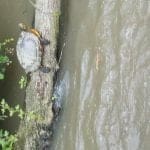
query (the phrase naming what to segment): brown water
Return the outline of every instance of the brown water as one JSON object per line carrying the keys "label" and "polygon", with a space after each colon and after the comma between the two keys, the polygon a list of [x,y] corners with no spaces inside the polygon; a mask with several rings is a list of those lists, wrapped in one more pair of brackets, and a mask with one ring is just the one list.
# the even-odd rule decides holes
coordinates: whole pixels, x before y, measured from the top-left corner
{"label": "brown water", "polygon": [[[150,94],[149,90],[150,86],[150,41],[150,0],[106,0],[63,0],[64,9],[62,25],[61,27],[62,31],[61,35],[60,48],[63,52],[60,75],[59,77],[58,88],[59,95],[63,102],[63,112],[57,127],[52,150],[140,150],[149,150],[150,146],[149,142],[150,136]],[[24,22],[31,24],[33,17],[33,8],[26,0],[0,0],[0,41],[7,37],[13,37],[17,40],[19,31],[16,25],[20,22]],[[9,68],[6,74],[6,80],[1,84],[0,95],[10,101],[11,104],[23,103],[24,92],[19,89],[18,85],[18,81],[23,72],[14,56],[14,63]],[[14,129],[18,123],[9,121],[2,127]]]}
{"label": "brown water", "polygon": [[[20,22],[24,22],[28,24],[32,23],[34,13],[34,9],[31,5],[27,0],[12,0],[14,1],[8,0],[0,0],[0,41],[2,41],[6,38],[14,38],[15,40],[12,46],[12,47],[16,48],[16,41],[18,38],[19,34],[18,23]],[[15,55],[10,57],[13,62],[7,69],[5,80],[0,82],[0,98],[5,98],[8,103],[13,106],[18,104],[23,105],[24,101],[24,91],[19,88],[19,84],[18,83],[21,76],[24,75],[24,71],[21,68],[16,58],[16,53],[13,54]],[[12,131],[19,125],[17,120],[13,118],[7,120],[3,123],[4,122],[0,122],[0,127],[3,128],[8,129]]]}
{"label": "brown water", "polygon": [[136,150],[150,150],[150,145],[149,141],[150,137],[150,94],[149,90],[150,86],[150,1],[146,0],[76,0],[65,0],[64,5],[63,22],[61,26],[63,30],[61,36],[61,49],[63,52],[61,67],[62,67],[60,75],[58,90],[60,96],[63,101],[63,112],[58,124],[58,128],[54,137],[54,142],[52,150]]}

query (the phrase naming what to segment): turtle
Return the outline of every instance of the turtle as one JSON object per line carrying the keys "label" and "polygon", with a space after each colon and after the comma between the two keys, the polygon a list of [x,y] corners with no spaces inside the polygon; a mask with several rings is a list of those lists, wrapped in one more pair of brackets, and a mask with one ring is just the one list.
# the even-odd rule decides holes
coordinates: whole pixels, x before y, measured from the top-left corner
{"label": "turtle", "polygon": [[42,34],[36,29],[32,28],[28,26],[23,23],[19,23],[18,25],[21,30],[20,36],[17,42],[16,50],[17,54],[17,57],[20,63],[20,64],[27,74],[28,73],[29,73],[37,71],[38,69],[45,73],[48,73],[50,70],[50,68],[46,67],[45,68],[42,64],[42,55],[44,51],[44,46],[50,44],[49,40],[46,39],[42,37]]}

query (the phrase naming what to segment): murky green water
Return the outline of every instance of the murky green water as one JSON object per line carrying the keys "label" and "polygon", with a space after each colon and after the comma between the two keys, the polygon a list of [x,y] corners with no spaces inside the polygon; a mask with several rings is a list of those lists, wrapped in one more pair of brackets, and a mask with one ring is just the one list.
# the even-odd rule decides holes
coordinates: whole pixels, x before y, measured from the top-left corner
{"label": "murky green water", "polygon": [[[2,41],[6,38],[8,38],[13,37],[15,40],[13,44],[14,49],[16,46],[16,41],[18,38],[19,34],[18,23],[20,22],[24,22],[28,24],[31,24],[33,19],[34,9],[31,5],[27,0],[12,0],[14,1],[8,0],[0,0],[0,41]],[[16,58],[16,54],[14,51],[14,56],[11,56],[11,59],[13,62],[8,68],[6,73],[5,80],[1,82],[0,83],[0,98],[5,98],[7,102],[13,106],[17,104],[23,105],[24,101],[24,91],[19,88],[19,86],[18,82],[22,74],[23,75],[24,75],[24,71],[21,68]],[[0,127],[14,131],[18,125],[18,121],[17,121],[13,119],[8,119],[10,120],[6,120],[4,123],[0,123]]]}
{"label": "murky green water", "polygon": [[150,1],[146,0],[81,0],[64,0],[64,10],[62,27],[63,29],[61,37],[61,49],[63,49],[62,66],[60,77],[61,84],[59,88],[61,93],[63,91],[62,97],[64,106],[62,115],[55,136],[52,150],[136,150],[150,150],[150,145],[149,141],[150,137],[150,94],[149,90],[150,86],[150,27],[149,29],[150,23]]}

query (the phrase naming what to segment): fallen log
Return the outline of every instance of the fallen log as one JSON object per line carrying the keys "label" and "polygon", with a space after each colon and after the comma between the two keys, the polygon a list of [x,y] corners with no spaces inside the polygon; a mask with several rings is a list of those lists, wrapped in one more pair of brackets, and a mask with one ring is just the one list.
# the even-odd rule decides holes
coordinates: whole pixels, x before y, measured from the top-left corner
{"label": "fallen log", "polygon": [[[35,28],[39,30],[42,33],[43,37],[50,40],[50,45],[45,46],[42,61],[43,65],[50,68],[50,72],[48,73],[42,73],[41,71],[37,71],[35,72],[30,74],[30,81],[26,89],[26,95],[25,99],[26,107],[26,112],[33,112],[36,117],[37,114],[36,120],[32,120],[27,117],[25,119],[21,124],[18,133],[19,137],[19,141],[16,145],[16,149],[33,150],[41,150],[50,149],[50,144],[52,132],[51,134],[51,125],[53,118],[52,107],[52,103],[51,99],[53,90],[53,81],[55,73],[57,69],[56,55],[57,43],[57,39],[59,28],[60,3],[60,0],[36,0],[36,4],[31,3],[35,8]],[[31,0],[29,1],[32,2]]]}

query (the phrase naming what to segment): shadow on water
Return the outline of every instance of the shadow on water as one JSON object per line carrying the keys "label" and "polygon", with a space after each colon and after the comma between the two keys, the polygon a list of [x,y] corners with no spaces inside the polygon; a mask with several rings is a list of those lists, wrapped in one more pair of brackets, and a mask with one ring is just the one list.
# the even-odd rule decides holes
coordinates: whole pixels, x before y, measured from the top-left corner
{"label": "shadow on water", "polygon": [[[14,1],[6,0],[1,0],[0,3],[0,41],[2,41],[6,38],[14,38],[15,40],[12,46],[15,48],[17,39],[18,39],[19,34],[18,23],[22,22],[26,23],[30,25],[32,23],[34,14],[34,9],[28,1],[20,0],[12,0]],[[13,62],[7,69],[5,76],[5,80],[0,82],[0,97],[5,99],[11,106],[14,106],[18,104],[22,106],[23,106],[24,102],[23,100],[25,95],[24,91],[19,88],[19,86],[18,82],[21,76],[24,75],[24,71],[21,68],[17,60],[16,56],[16,52],[14,52],[14,56],[11,56],[11,59]],[[4,122],[2,123],[1,121],[0,126],[1,128],[8,129],[11,131],[14,131],[18,125],[18,121],[20,121],[16,118],[11,118],[13,119],[8,119]]]}

